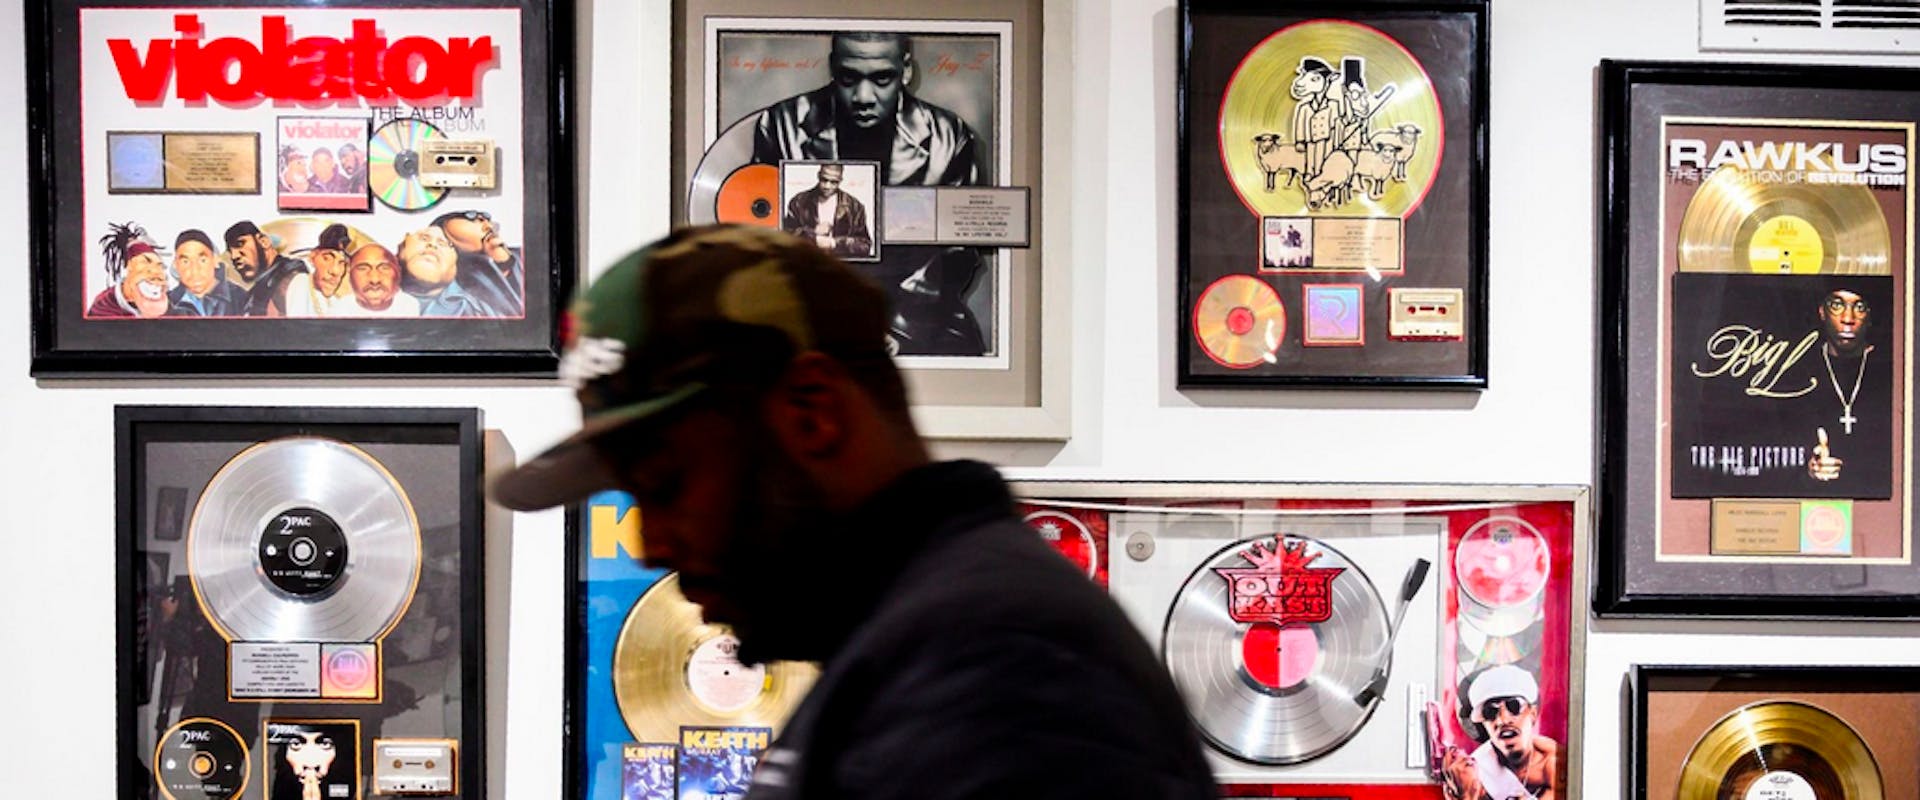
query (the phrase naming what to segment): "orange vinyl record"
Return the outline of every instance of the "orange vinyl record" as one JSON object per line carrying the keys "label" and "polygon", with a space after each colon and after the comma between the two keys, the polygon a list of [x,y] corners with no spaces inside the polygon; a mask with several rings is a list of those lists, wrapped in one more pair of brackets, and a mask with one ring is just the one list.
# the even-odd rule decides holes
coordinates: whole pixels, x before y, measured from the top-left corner
{"label": "orange vinyl record", "polygon": [[779,204],[779,170],[777,166],[766,164],[749,164],[734,170],[722,183],[715,201],[715,217],[720,223],[737,223],[778,229],[780,223]]}
{"label": "orange vinyl record", "polygon": [[1286,314],[1278,294],[1265,280],[1249,275],[1229,275],[1214,282],[1202,292],[1193,312],[1193,330],[1198,341],[1208,356],[1221,365],[1238,369],[1250,368],[1264,361],[1271,363],[1286,333]]}

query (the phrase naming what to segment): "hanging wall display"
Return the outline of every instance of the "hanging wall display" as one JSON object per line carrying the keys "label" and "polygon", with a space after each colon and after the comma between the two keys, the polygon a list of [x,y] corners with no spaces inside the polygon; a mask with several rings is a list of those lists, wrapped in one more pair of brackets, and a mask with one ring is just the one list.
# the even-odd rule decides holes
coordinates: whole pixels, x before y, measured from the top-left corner
{"label": "hanging wall display", "polygon": [[1481,800],[1485,797],[1579,797],[1582,663],[1584,647],[1587,494],[1579,487],[1387,486],[1035,482],[1015,483],[1020,512],[1040,536],[1105,586],[1161,657],[1188,705],[1225,797],[1399,797],[1435,800]]}
{"label": "hanging wall display", "polygon": [[743,795],[760,758],[817,675],[814,665],[789,662],[744,666],[735,655],[739,642],[728,627],[703,623],[700,610],[680,593],[677,574],[644,566],[640,510],[629,494],[606,490],[571,511],[568,521],[569,600],[567,610],[565,797],[571,800],[669,800],[694,797],[729,798]]}
{"label": "hanging wall display", "polygon": [[28,4],[34,374],[40,376],[171,374],[551,374],[560,350],[558,310],[571,291],[574,263],[572,149],[564,109],[572,57],[571,7],[546,0],[442,0],[402,3],[267,0],[240,6],[89,0]]}
{"label": "hanging wall display", "polygon": [[1603,542],[1598,611],[1626,615],[1907,616],[1920,606],[1920,573],[1913,556],[1913,169],[1911,154],[1920,117],[1920,71],[1761,65],[1606,62],[1602,67],[1605,156],[1602,210]]}
{"label": "hanging wall display", "polygon": [[1070,166],[1071,3],[1013,0],[971,3],[962,11],[936,2],[784,2],[780,0],[683,0],[675,3],[673,208],[676,223],[728,222],[782,229],[814,241],[883,286],[894,309],[889,343],[908,378],[923,432],[936,438],[1062,439],[1067,437],[1066,380],[1070,308],[1067,282],[1070,226],[1064,212]]}
{"label": "hanging wall display", "polygon": [[1911,766],[1920,761],[1920,741],[1910,735],[1914,715],[1920,712],[1920,671],[1910,667],[1832,666],[1635,666],[1630,673],[1631,693],[1627,761],[1630,784],[1626,796],[1654,800],[1691,800],[1695,798],[1853,798],[1877,800],[1916,800],[1920,795]]}
{"label": "hanging wall display", "polygon": [[1487,383],[1488,9],[1484,0],[1261,4],[1229,0],[1185,0],[1180,17],[1178,379],[1181,386],[1419,386],[1484,388]]}
{"label": "hanging wall display", "polygon": [[481,517],[479,416],[473,409],[320,409],[121,406],[117,411],[117,735],[118,797],[178,800],[355,800],[384,796],[472,797],[485,796]]}

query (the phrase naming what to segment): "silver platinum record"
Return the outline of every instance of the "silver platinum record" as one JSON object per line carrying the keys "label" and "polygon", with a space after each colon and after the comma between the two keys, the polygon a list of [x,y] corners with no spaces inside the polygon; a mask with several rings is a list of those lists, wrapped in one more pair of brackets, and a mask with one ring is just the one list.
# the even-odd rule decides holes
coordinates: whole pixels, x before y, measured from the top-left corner
{"label": "silver platinum record", "polygon": [[[727,179],[737,170],[752,163],[754,137],[759,113],[753,113],[735,122],[708,147],[690,178],[686,211],[688,224],[699,225],[721,222],[717,209],[721,191]],[[776,224],[779,208],[772,209],[776,216]]]}
{"label": "silver platinum record", "polygon": [[1287,545],[1306,543],[1306,555],[1319,554],[1310,567],[1344,569],[1330,584],[1332,617],[1309,626],[1318,651],[1310,669],[1290,685],[1278,686],[1259,678],[1246,662],[1247,637],[1258,625],[1235,621],[1230,614],[1229,582],[1213,570],[1255,567],[1242,555],[1252,543],[1274,544],[1274,535],[1239,541],[1211,554],[1186,580],[1170,607],[1161,642],[1162,655],[1206,742],[1229,757],[1260,765],[1289,765],[1310,761],[1334,751],[1359,731],[1379,703],[1357,704],[1354,697],[1370,682],[1374,668],[1387,657],[1389,619],[1383,600],[1364,572],[1340,552],[1313,538],[1278,536]]}
{"label": "silver platinum record", "polygon": [[188,570],[201,606],[210,621],[228,640],[263,641],[365,642],[384,636],[404,612],[418,581],[421,553],[418,521],[402,487],[378,461],[357,447],[336,440],[314,437],[292,437],[255,444],[232,458],[212,478],[197,503],[187,535]]}

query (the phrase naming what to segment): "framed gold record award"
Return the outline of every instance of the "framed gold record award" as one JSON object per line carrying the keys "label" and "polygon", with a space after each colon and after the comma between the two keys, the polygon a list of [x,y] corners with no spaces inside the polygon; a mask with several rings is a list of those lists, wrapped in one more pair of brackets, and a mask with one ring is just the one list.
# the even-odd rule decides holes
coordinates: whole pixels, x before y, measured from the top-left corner
{"label": "framed gold record award", "polygon": [[473,409],[230,408],[121,406],[117,410],[117,738],[120,797],[159,800],[351,800],[395,795],[484,797],[486,771],[479,414]]}
{"label": "framed gold record award", "polygon": [[676,0],[673,4],[673,217],[676,223],[734,223],[775,228],[812,240],[881,285],[894,310],[889,343],[907,378],[921,430],[934,438],[1067,439],[1070,226],[1065,199],[1071,180],[1072,0],[985,0],[958,5],[924,0]]}
{"label": "framed gold record award", "polygon": [[1258,3],[1241,0],[1183,0],[1180,19],[1178,381],[1182,387],[1486,387],[1489,8],[1484,0]]}
{"label": "framed gold record award", "polygon": [[1913,719],[1920,709],[1920,671],[1910,667],[1833,666],[1803,667],[1635,666],[1630,674],[1631,691],[1630,746],[1627,755],[1630,788],[1624,796],[1644,800],[1719,800],[1723,798],[1812,798],[1840,800],[1920,800],[1913,764],[1920,763],[1920,740],[1911,735]]}
{"label": "framed gold record award", "polygon": [[1920,70],[1604,61],[1602,102],[1605,149],[1601,206],[1602,541],[1597,612],[1622,615],[1902,617],[1920,610],[1920,567],[1914,557],[1913,150],[1920,121]]}

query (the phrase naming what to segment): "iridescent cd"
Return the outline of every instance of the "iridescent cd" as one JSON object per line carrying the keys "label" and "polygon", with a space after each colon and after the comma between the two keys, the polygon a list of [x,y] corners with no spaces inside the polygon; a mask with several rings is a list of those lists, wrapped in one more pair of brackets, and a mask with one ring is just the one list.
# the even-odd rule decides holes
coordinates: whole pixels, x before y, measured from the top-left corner
{"label": "iridescent cd", "polygon": [[431,124],[419,119],[406,118],[392,121],[380,127],[368,141],[368,177],[370,190],[378,200],[392,208],[404,211],[416,211],[428,208],[440,202],[449,191],[445,188],[430,188],[421,181],[419,152],[424,141],[444,138],[443,134]]}
{"label": "iridescent cd", "polygon": [[1162,639],[1162,655],[1206,742],[1227,755],[1258,765],[1298,764],[1326,755],[1352,739],[1379,704],[1360,704],[1355,698],[1369,682],[1376,664],[1387,663],[1389,623],[1385,605],[1373,584],[1354,562],[1321,541],[1304,537],[1284,535],[1237,542],[1214,553],[1187,578],[1169,611]]}
{"label": "iridescent cd", "polygon": [[421,553],[418,521],[402,486],[375,458],[348,443],[317,437],[291,437],[253,445],[228,461],[208,483],[192,515],[187,537],[187,568],[202,609],[213,626],[230,641],[372,642],[384,636],[403,614],[418,581]]}

